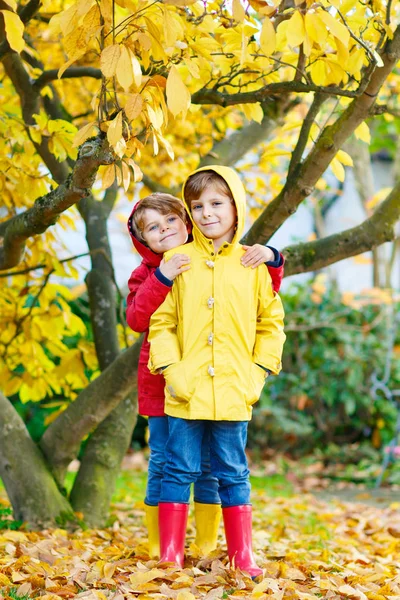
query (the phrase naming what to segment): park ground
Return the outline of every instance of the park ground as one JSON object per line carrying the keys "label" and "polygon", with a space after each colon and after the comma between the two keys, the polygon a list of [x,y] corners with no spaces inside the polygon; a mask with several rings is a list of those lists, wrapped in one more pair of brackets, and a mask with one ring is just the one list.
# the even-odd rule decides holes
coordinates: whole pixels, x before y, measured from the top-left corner
{"label": "park ground", "polygon": [[[37,532],[27,531],[19,524],[12,521],[4,489],[0,486],[0,593],[8,600],[39,598],[43,600],[67,600],[74,597],[83,600],[165,599],[188,600],[196,599],[243,598],[264,600],[311,599],[400,600],[400,492],[398,486],[373,488],[373,478],[360,484],[345,478],[333,482],[332,472],[328,478],[324,467],[315,462],[307,466],[274,460],[252,465],[253,508],[254,512],[253,541],[258,563],[265,570],[262,581],[254,582],[242,573],[230,569],[227,563],[222,526],[220,530],[219,547],[206,559],[202,558],[193,544],[194,536],[193,520],[189,519],[185,568],[180,570],[149,560],[146,550],[146,534],[143,524],[143,505],[146,460],[142,453],[134,453],[126,457],[114,496],[110,521],[106,529],[88,530],[83,523],[73,530],[61,521],[58,529]],[[70,485],[75,474],[71,472],[68,481]]]}

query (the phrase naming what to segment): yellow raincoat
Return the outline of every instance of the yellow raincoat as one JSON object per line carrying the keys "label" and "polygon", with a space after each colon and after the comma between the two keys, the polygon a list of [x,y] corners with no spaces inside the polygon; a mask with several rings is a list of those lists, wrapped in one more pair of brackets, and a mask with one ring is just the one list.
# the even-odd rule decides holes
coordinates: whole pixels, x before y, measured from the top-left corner
{"label": "yellow raincoat", "polygon": [[223,244],[215,257],[213,241],[206,238],[194,224],[192,242],[168,251],[164,256],[167,261],[176,253],[188,254],[191,259],[191,268],[177,277],[165,301],[153,315],[150,324],[150,353],[149,368],[154,374],[167,365],[163,372],[166,381],[165,396],[165,413],[171,416],[188,419],[243,421],[250,420],[254,403],[259,399],[265,380],[265,372],[258,364],[277,374],[281,371],[281,357],[285,336],[283,329],[284,312],[279,296],[273,292],[270,275],[264,264],[255,269],[245,268],[239,262],[244,253],[239,241],[244,229],[246,204],[245,191],[237,173],[228,167],[208,166],[201,170],[213,170],[223,177],[229,186],[236,204],[238,225],[232,242]]}

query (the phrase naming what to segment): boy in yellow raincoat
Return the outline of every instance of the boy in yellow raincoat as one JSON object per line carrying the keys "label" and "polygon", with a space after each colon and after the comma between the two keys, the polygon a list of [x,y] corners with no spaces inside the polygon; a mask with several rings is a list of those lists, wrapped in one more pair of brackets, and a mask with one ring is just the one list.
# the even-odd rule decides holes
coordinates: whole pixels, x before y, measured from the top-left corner
{"label": "boy in yellow raincoat", "polygon": [[250,486],[246,454],[247,426],[252,414],[252,406],[259,398],[268,373],[278,374],[281,369],[281,356],[285,336],[283,332],[283,308],[279,296],[273,292],[270,276],[265,268],[246,269],[239,264],[243,251],[239,241],[244,229],[246,202],[245,191],[237,173],[228,167],[208,166],[193,173],[184,184],[183,197],[193,224],[193,242],[167,252],[164,257],[167,261],[176,253],[184,253],[190,257],[191,269],[177,276],[170,294],[153,315],[150,324],[150,353],[149,368],[153,373],[162,372],[165,378],[165,411],[169,418],[169,437],[166,450],[167,460],[162,481],[159,514],[161,561],[183,565],[184,548],[190,486],[200,475],[201,442],[206,432],[210,437],[211,469],[218,480],[229,556],[232,563],[256,578],[263,573],[256,564],[252,552]]}

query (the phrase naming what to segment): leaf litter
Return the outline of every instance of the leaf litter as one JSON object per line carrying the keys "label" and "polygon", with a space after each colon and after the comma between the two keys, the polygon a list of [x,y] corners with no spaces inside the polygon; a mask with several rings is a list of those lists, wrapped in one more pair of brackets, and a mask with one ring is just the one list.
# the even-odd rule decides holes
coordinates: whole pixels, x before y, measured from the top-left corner
{"label": "leaf litter", "polygon": [[184,570],[149,559],[143,522],[144,511],[142,502],[131,505],[117,504],[115,512],[116,520],[111,528],[69,531],[58,529],[38,531],[0,531],[0,594],[7,600],[38,598],[42,600],[145,600],[156,599],[191,600],[195,599],[210,600],[245,598],[251,600],[309,600],[316,599],[339,600],[400,600],[400,516],[397,503],[382,509],[359,503],[317,500],[312,494],[302,494],[287,498],[270,498],[261,491],[253,493],[253,544],[257,562],[264,570],[264,578],[254,582],[245,573],[229,568],[221,525],[218,549],[206,557],[202,557],[193,542],[194,534],[193,518],[189,522]]}

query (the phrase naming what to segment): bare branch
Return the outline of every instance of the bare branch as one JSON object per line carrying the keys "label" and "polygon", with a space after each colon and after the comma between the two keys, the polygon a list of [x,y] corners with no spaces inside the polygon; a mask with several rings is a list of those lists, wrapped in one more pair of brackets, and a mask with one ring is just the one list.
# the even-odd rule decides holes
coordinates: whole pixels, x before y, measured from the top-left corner
{"label": "bare branch", "polygon": [[331,96],[342,96],[352,98],[357,98],[360,94],[359,90],[355,91],[345,90],[337,86],[333,86],[323,87],[312,84],[305,84],[299,81],[293,81],[270,83],[259,90],[248,92],[243,92],[234,94],[224,93],[208,88],[204,88],[198,91],[192,96],[191,101],[194,104],[199,104],[203,105],[210,104],[217,105],[225,107],[240,104],[260,102],[264,102],[274,96],[281,94],[287,94],[291,92],[304,93],[317,92]]}
{"label": "bare branch", "polygon": [[374,214],[358,226],[316,241],[286,247],[282,252],[287,259],[284,275],[288,276],[300,273],[318,270],[345,258],[357,255],[370,250],[382,244],[395,238],[395,226],[400,217],[400,181],[392,190],[389,195],[376,210]]}
{"label": "bare branch", "polygon": [[[64,71],[60,79],[91,77],[89,78],[101,79],[102,75],[101,70],[91,67],[70,67]],[[52,69],[43,72],[33,83],[33,85],[38,91],[50,82],[59,79],[58,74],[59,69]]]}
{"label": "bare branch", "polygon": [[0,270],[8,269],[18,264],[21,259],[27,238],[44,232],[49,227],[54,224],[60,214],[89,194],[95,179],[97,171],[100,165],[110,164],[114,161],[114,157],[105,138],[99,137],[86,141],[81,147],[79,157],[72,173],[65,183],[60,185],[48,194],[36,200],[32,208],[12,218],[4,234],[3,244],[0,248]]}

